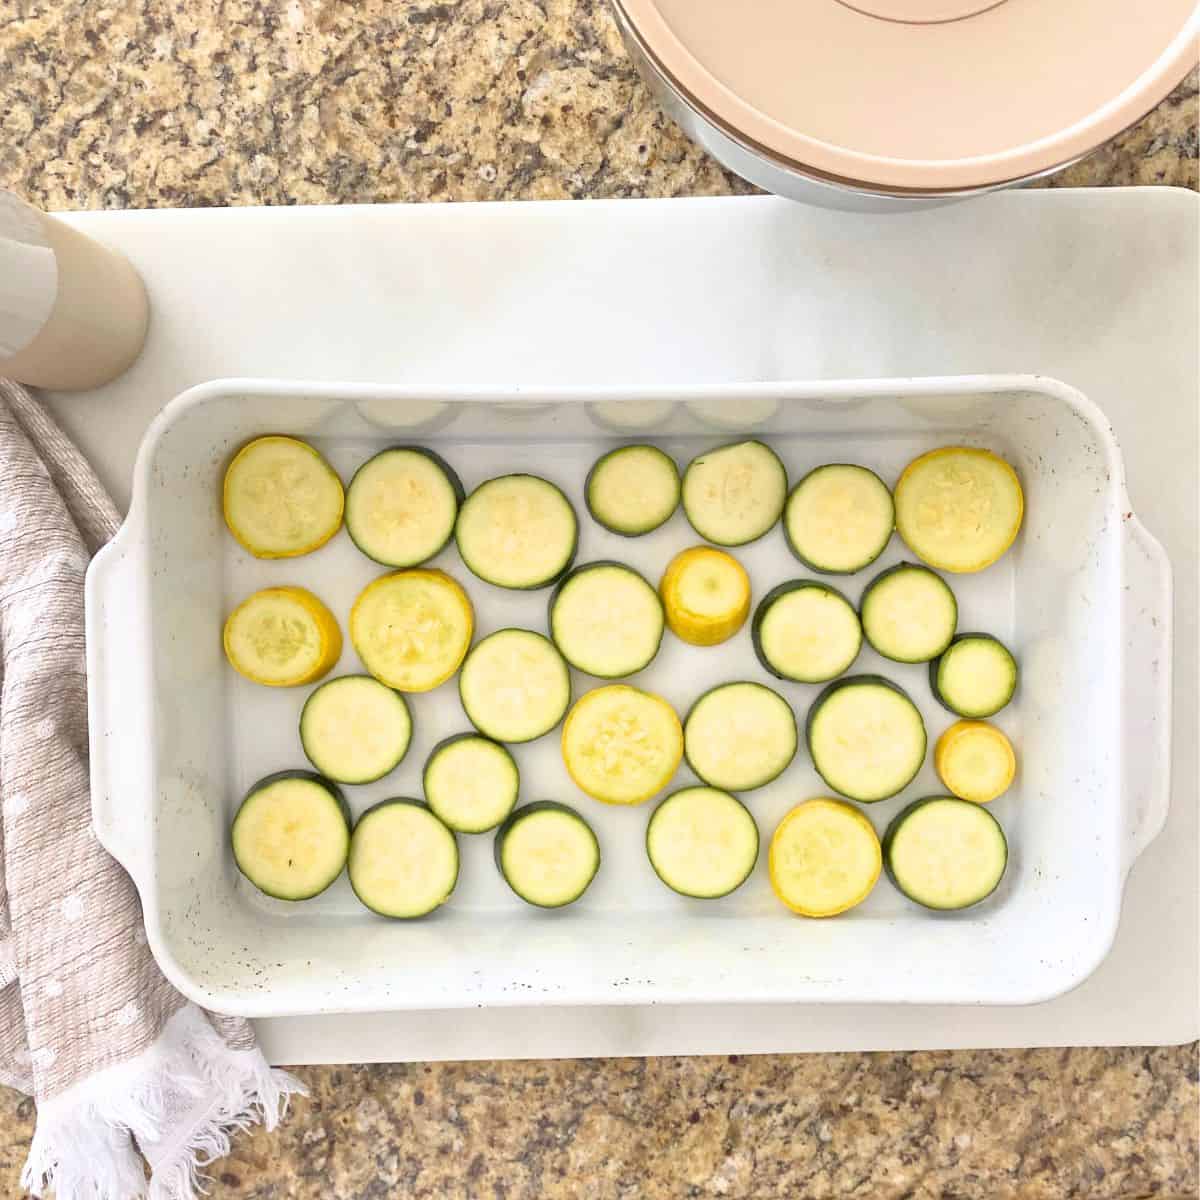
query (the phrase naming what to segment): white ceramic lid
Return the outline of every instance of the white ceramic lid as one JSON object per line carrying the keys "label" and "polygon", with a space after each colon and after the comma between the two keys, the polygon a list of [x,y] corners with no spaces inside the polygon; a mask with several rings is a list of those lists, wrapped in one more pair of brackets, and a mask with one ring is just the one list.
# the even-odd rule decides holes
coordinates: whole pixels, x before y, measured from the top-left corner
{"label": "white ceramic lid", "polygon": [[843,179],[886,188],[930,190],[971,188],[1022,178],[1065,164],[1101,144],[1150,110],[1197,61],[1200,8],[1193,0],[617,0],[645,48],[687,97],[735,134],[807,169]]}

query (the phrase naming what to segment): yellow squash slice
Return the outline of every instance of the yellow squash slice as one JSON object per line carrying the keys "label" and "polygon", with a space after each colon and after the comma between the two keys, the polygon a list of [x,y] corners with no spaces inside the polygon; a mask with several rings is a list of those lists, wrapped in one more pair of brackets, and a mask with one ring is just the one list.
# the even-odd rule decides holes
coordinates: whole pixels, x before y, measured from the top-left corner
{"label": "yellow squash slice", "polygon": [[625,685],[611,685],[595,689],[579,699],[568,714],[562,733],[562,752],[567,771],[578,786],[591,797],[613,805],[637,805],[649,800],[669,783],[682,759],[684,739],[681,723],[673,708],[662,697]]}
{"label": "yellow squash slice", "polygon": [[344,492],[340,478],[325,459],[311,445],[294,438],[272,435],[255,439],[240,449],[226,470],[223,487],[223,511],[226,524],[236,539],[255,557],[270,559],[300,556],[319,548],[339,530],[343,518]]}
{"label": "yellow squash slice", "polygon": [[390,573],[375,580],[359,594],[351,610],[349,628],[351,641],[367,671],[384,684],[401,692],[423,692],[433,689],[451,677],[465,658],[474,629],[474,611],[466,592],[450,575],[436,569],[411,569]]}
{"label": "yellow squash slice", "polygon": [[750,581],[744,569],[730,554],[709,547],[697,546],[681,552],[672,559],[659,584],[668,626],[681,640],[694,645],[709,646],[726,641],[742,627],[750,611]]}
{"label": "yellow squash slice", "polygon": [[1013,782],[1016,769],[1015,753],[1009,739],[996,727],[986,722],[966,720],[955,723],[940,736],[934,750],[934,766],[946,789],[959,798],[980,803],[987,803],[1001,796]]}
{"label": "yellow squash slice", "polygon": [[906,467],[895,487],[896,528],[904,541],[929,566],[956,573],[979,572],[996,561],[1010,548],[1021,526],[1024,508],[1023,492],[1016,473],[1005,460],[986,450],[952,445],[920,456]]}
{"label": "yellow squash slice", "polygon": [[842,913],[862,902],[871,892],[882,870],[881,844],[869,819],[847,802],[820,797],[797,805],[782,819],[772,838],[769,851],[769,876],[774,893],[791,910],[807,917],[827,917]]}
{"label": "yellow squash slice", "polygon": [[229,662],[241,674],[254,682],[269,686],[284,687],[312,683],[327,674],[338,661],[342,647],[341,631],[331,612],[315,595],[303,588],[289,586],[264,589],[254,593],[239,605],[227,618],[223,634],[224,649]]}

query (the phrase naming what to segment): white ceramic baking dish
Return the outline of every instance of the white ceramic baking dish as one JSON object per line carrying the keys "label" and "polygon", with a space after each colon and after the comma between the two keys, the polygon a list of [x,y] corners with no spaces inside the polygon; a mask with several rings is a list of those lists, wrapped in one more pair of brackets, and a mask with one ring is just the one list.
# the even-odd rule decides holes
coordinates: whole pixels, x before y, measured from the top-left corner
{"label": "white ceramic baking dish", "polygon": [[[1115,936],[1126,872],[1165,821],[1169,788],[1171,574],[1163,550],[1131,513],[1119,451],[1102,412],[1066,384],[1036,377],[966,377],[600,391],[494,391],[232,380],[197,386],[169,403],[147,433],[138,457],[130,517],[87,574],[88,656],[94,822],[98,837],[138,883],[149,941],[166,974],[185,994],[214,1009],[251,1015],[496,1005],[714,1002],[1035,1003],[1079,984],[1102,960]],[[770,438],[794,477],[821,461],[861,461],[892,481],[913,455],[949,441],[991,446],[1015,463],[1028,495],[1025,527],[1012,552],[983,574],[953,578],[964,626],[992,631],[1014,647],[1024,673],[1016,701],[997,718],[1018,746],[1018,782],[993,808],[1011,839],[1010,867],[1000,890],[981,907],[941,916],[911,906],[884,878],[859,909],[830,921],[793,917],[770,895],[764,856],[744,888],[720,902],[688,901],[658,883],[642,849],[648,808],[612,809],[586,799],[564,775],[556,733],[517,749],[525,799],[555,797],[579,805],[601,838],[604,865],[588,894],[570,909],[548,913],[521,905],[494,872],[490,836],[462,837],[463,869],[451,903],[421,922],[388,922],[361,909],[343,878],[318,899],[295,906],[261,897],[235,870],[226,844],[229,821],[246,786],[271,770],[305,765],[295,728],[305,689],[262,689],[236,676],[221,656],[220,623],[234,601],[261,585],[302,582],[322,596],[343,622],[356,592],[380,571],[340,535],[314,555],[278,563],[251,559],[224,530],[219,503],[220,477],[232,451],[252,435],[290,431],[315,442],[344,476],[381,446],[416,439],[439,449],[469,487],[500,471],[532,469],[563,485],[582,514],[580,560],[620,557],[656,580],[669,554],[697,540],[681,515],[644,539],[620,539],[590,522],[580,499],[585,470],[601,451],[630,436],[652,436],[680,461],[740,433]],[[699,651],[670,638],[638,682],[667,696],[680,710],[714,682],[745,677],[766,680],[744,631],[724,646]],[[453,683],[413,699],[417,735],[404,763],[380,783],[347,790],[356,813],[384,795],[420,795],[420,768],[435,741],[467,726]],[[477,607],[478,633],[516,623],[544,629],[547,593],[507,593],[473,579],[450,547],[436,561],[464,581]],[[765,841],[788,807],[825,791],[803,751],[777,782],[747,797]],[[758,597],[773,583],[804,574],[776,531],[740,552]],[[866,649],[855,669],[880,671],[906,688],[923,711],[932,741],[953,719],[931,699],[924,670],[885,662]],[[879,831],[907,799],[941,791],[929,762],[903,796],[865,809]],[[817,688],[773,682],[803,718]],[[856,600],[872,569],[840,584]],[[896,538],[874,570],[904,557]],[[348,645],[338,670],[362,669]]]}

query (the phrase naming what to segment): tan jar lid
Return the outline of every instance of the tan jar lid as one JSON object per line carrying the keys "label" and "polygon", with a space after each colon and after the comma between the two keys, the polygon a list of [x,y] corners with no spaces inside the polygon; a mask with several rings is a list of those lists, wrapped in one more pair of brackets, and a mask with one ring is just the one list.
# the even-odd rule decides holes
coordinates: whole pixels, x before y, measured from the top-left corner
{"label": "tan jar lid", "polygon": [[949,190],[979,187],[1034,175],[1079,158],[1137,120],[1167,94],[1198,59],[1200,10],[1193,0],[616,0],[645,49],[688,99],[734,135],[810,171],[885,189]]}

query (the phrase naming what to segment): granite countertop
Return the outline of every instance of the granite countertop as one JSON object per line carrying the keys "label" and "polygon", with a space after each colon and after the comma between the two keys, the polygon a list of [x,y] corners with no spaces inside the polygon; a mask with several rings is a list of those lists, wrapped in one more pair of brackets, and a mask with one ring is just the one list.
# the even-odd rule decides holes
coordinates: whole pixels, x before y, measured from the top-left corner
{"label": "granite countertop", "polygon": [[[142,0],[121,6],[10,0],[0,11],[0,184],[49,209],[244,204],[696,195],[751,191],[684,140],[632,72],[603,0],[359,0]],[[1197,1046],[1192,1047],[688,1058],[302,1068],[312,1093],[274,1135],[255,1130],[213,1169],[213,1197],[408,1197],[552,1200],[556,1197],[871,1197],[1113,1200],[1151,1195],[1193,1197],[1199,1189]],[[1159,184],[1198,187],[1196,71],[1155,112],[1110,145],[1045,185]],[[35,1117],[32,1102],[0,1087],[0,1195],[15,1196]]]}

